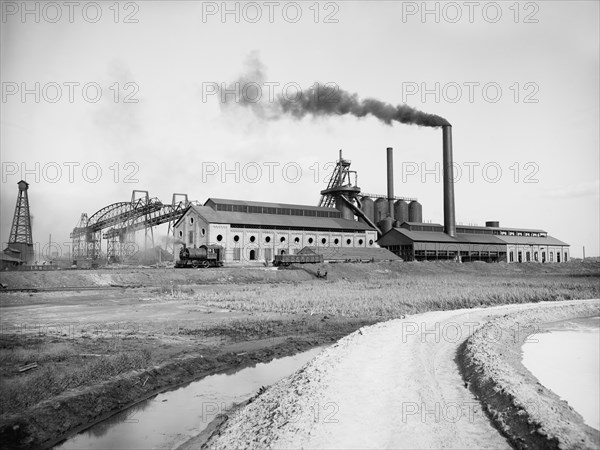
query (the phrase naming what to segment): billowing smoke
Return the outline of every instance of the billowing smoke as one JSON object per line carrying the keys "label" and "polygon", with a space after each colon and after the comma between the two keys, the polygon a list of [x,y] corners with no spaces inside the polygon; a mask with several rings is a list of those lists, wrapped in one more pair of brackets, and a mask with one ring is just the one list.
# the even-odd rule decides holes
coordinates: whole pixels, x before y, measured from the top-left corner
{"label": "billowing smoke", "polygon": [[264,87],[266,79],[264,66],[255,54],[251,54],[246,63],[246,71],[238,80],[228,85],[226,91],[221,92],[221,99],[222,105],[237,105],[247,107],[260,117],[271,120],[276,120],[286,116],[301,119],[308,115],[315,117],[337,115],[352,115],[356,117],[365,117],[370,115],[390,125],[394,122],[430,127],[439,127],[451,124],[447,120],[440,116],[423,112],[404,104],[396,106],[373,98],[360,99],[356,93],[350,93],[330,83],[325,85],[316,83],[308,89],[301,91],[294,90],[290,93],[275,95],[272,99],[264,92],[259,91],[260,87]]}

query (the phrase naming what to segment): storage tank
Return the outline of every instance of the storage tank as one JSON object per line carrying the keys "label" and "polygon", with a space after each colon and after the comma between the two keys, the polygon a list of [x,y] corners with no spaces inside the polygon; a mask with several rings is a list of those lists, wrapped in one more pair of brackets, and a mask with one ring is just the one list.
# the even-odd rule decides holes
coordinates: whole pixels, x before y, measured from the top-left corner
{"label": "storage tank", "polygon": [[386,217],[385,219],[381,220],[378,224],[379,227],[383,235],[392,229],[393,221],[391,217]]}
{"label": "storage tank", "polygon": [[378,198],[375,202],[375,222],[379,222],[387,217],[388,217],[388,200],[385,198]]}
{"label": "storage tank", "polygon": [[394,215],[395,221],[400,225],[405,222],[409,222],[409,206],[407,202],[403,200],[397,200],[394,205],[395,214]]}
{"label": "storage tank", "polygon": [[409,205],[409,222],[422,223],[422,205],[417,201],[412,201]]}
{"label": "storage tank", "polygon": [[[375,204],[373,200],[369,197],[368,196],[365,196],[361,197],[361,203],[362,207],[361,209],[366,216],[373,222],[375,222]],[[361,219],[359,220],[365,222],[363,221],[365,220]]]}

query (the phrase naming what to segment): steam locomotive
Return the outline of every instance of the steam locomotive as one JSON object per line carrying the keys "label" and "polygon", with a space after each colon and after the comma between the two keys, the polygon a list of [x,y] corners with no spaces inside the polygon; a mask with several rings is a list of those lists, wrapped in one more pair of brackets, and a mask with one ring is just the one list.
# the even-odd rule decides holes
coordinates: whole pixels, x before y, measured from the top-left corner
{"label": "steam locomotive", "polygon": [[184,244],[179,253],[179,259],[174,266],[177,268],[186,268],[190,267],[195,268],[222,267],[223,265],[223,247],[216,245],[202,245],[198,248],[188,248]]}

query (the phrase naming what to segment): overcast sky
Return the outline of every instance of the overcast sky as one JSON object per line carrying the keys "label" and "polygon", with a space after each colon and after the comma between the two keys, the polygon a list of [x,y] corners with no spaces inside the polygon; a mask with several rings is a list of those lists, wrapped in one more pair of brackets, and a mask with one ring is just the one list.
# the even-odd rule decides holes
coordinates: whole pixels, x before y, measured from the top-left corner
{"label": "overcast sky", "polygon": [[453,125],[455,162],[459,169],[455,190],[457,222],[481,224],[490,219],[511,227],[541,228],[571,245],[572,256],[599,255],[599,2],[593,1],[426,3],[393,1],[284,2],[228,3],[225,16],[221,2],[148,1],[114,3],[2,2],[1,241],[7,242],[20,178],[29,181],[34,241],[45,244],[51,232],[53,241],[65,243],[83,211],[90,215],[111,203],[130,200],[132,189],[144,190],[168,203],[175,191],[202,202],[212,197],[317,205],[326,175],[340,148],[351,162],[363,192],[385,194],[385,147],[395,147],[395,194],[420,199],[425,221],[443,222],[441,173],[436,181],[436,163],[441,163],[441,129],[395,123],[390,126],[372,117],[333,116],[271,119],[231,102],[225,108],[215,86],[228,86],[233,80],[261,81],[262,103],[269,107],[269,91],[293,99],[298,87],[305,91],[316,82],[396,105],[403,103],[446,118]]}

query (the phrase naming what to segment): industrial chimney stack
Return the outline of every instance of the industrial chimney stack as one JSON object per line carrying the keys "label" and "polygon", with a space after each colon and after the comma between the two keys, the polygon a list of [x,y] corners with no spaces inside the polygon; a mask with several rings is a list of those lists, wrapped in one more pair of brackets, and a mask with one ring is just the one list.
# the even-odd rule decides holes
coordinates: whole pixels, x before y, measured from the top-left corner
{"label": "industrial chimney stack", "polygon": [[449,124],[443,127],[443,174],[444,206],[444,232],[452,237],[456,237],[455,203],[454,196],[454,186],[452,140],[452,128]]}

